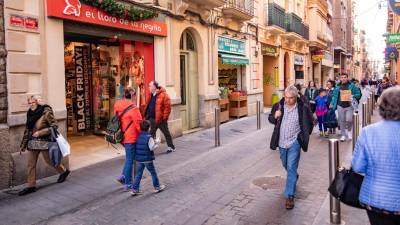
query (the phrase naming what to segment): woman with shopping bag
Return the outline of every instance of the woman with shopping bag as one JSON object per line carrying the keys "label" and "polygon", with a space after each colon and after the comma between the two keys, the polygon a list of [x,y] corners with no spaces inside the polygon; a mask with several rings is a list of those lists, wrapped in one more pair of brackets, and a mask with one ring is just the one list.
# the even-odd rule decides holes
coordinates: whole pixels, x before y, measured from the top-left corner
{"label": "woman with shopping bag", "polygon": [[45,162],[50,166],[56,169],[60,175],[57,182],[60,183],[64,182],[69,175],[70,171],[60,164],[53,167],[53,163],[50,158],[49,153],[49,142],[51,142],[51,129],[56,129],[57,125],[52,108],[48,105],[40,104],[40,96],[32,96],[28,98],[28,103],[30,107],[27,113],[26,127],[20,147],[21,152],[28,150],[28,170],[27,172],[28,176],[27,180],[28,186],[18,193],[21,196],[36,192],[36,166],[39,155],[41,153]]}
{"label": "woman with shopping bag", "polygon": [[354,172],[366,175],[363,180],[358,198],[362,206],[366,208],[371,225],[400,225],[400,157],[400,140],[399,136],[400,124],[400,87],[393,87],[386,90],[379,99],[379,113],[383,120],[367,127],[363,128],[357,141],[352,161],[352,168]]}

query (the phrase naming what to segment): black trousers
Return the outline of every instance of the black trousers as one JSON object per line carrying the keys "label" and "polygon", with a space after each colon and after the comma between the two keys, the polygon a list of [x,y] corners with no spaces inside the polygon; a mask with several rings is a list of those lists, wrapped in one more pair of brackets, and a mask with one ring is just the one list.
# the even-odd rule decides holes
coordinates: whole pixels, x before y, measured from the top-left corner
{"label": "black trousers", "polygon": [[168,147],[175,149],[175,147],[173,144],[172,136],[171,135],[168,126],[168,122],[166,121],[160,122],[162,123],[156,124],[156,123],[155,119],[151,119],[151,117],[149,120],[151,124],[151,130],[150,132],[153,137],[154,138],[155,138],[157,129],[160,129],[163,134],[165,137]]}
{"label": "black trousers", "polygon": [[367,212],[370,222],[371,225],[400,225],[400,216],[398,215],[394,215],[379,213],[373,211],[367,210]]}

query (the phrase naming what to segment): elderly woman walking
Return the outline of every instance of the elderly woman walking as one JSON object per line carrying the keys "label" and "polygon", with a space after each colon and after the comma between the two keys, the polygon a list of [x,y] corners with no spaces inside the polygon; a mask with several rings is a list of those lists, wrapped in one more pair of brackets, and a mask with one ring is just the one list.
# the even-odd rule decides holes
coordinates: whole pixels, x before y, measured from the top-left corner
{"label": "elderly woman walking", "polygon": [[[27,100],[30,107],[27,113],[27,117],[26,126],[21,145],[19,150],[23,151],[28,150],[28,180],[27,178],[28,186],[18,193],[20,196],[32,193],[36,191],[36,166],[39,155],[41,153],[45,162],[50,166],[53,167],[49,156],[48,147],[48,143],[50,140],[51,128],[57,128],[57,124],[52,109],[49,105],[39,104],[40,96],[32,96]],[[59,166],[54,167],[60,175],[57,182],[61,183],[65,181],[70,172],[70,171],[60,164]]]}
{"label": "elderly woman walking", "polygon": [[367,127],[362,130],[357,142],[352,162],[352,167],[355,172],[366,174],[361,188],[359,199],[362,205],[366,207],[369,220],[372,225],[400,225],[400,132],[400,87],[394,87],[384,91],[379,101],[379,111],[383,120]]}

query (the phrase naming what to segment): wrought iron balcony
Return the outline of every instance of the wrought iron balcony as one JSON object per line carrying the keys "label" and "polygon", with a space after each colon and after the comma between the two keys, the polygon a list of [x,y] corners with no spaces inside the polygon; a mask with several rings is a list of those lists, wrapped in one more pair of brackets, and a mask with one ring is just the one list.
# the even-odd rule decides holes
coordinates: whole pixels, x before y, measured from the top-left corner
{"label": "wrought iron balcony", "polygon": [[235,18],[241,21],[246,21],[252,19],[254,16],[254,0],[227,0],[222,10],[225,15],[232,18]]}
{"label": "wrought iron balcony", "polygon": [[309,40],[309,26],[303,23],[302,19],[300,17],[293,13],[290,13],[286,14],[286,31],[295,33],[303,37],[304,39]]}
{"label": "wrought iron balcony", "polygon": [[289,32],[293,32],[298,34],[302,36],[303,36],[304,32],[304,26],[300,17],[293,13],[289,13],[286,15],[287,25],[286,30]]}
{"label": "wrought iron balcony", "polygon": [[302,35],[304,39],[309,40],[310,39],[309,36],[309,26],[304,24],[302,24],[303,26],[303,34]]}
{"label": "wrought iron balcony", "polygon": [[285,9],[279,6],[278,4],[274,3],[269,3],[268,5],[268,9],[264,11],[267,13],[268,13],[266,17],[267,21],[265,21],[267,26],[277,26],[283,29],[286,29],[287,25],[286,24],[286,16]]}

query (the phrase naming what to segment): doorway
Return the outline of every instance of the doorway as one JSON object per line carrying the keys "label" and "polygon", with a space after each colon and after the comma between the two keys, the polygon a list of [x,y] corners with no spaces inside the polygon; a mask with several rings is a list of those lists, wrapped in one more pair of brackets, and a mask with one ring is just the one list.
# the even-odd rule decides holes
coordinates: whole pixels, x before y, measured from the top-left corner
{"label": "doorway", "polygon": [[286,52],[284,56],[284,88],[286,89],[290,84],[290,76],[289,72],[290,68],[289,65],[290,67],[289,60],[289,54]]}
{"label": "doorway", "polygon": [[193,35],[187,30],[181,35],[180,44],[180,82],[181,106],[182,130],[188,130],[193,129],[198,127],[200,123],[199,118],[199,103],[198,88],[199,90],[198,81],[198,56],[196,47]]}

